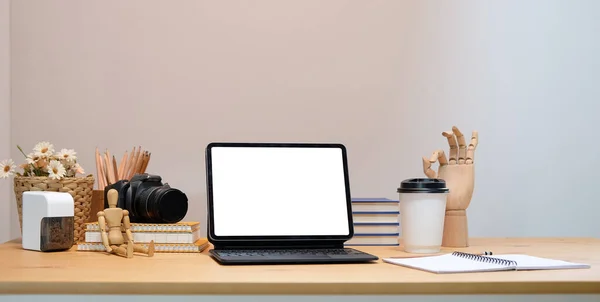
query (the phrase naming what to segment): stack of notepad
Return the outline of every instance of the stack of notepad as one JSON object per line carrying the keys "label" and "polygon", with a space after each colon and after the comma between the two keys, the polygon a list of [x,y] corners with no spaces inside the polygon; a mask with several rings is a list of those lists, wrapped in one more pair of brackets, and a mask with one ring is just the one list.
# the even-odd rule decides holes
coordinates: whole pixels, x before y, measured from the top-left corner
{"label": "stack of notepad", "polygon": [[[154,241],[156,252],[171,252],[186,253],[201,252],[207,247],[208,243],[207,238],[201,238],[199,232],[200,226],[200,222],[178,222],[180,223],[168,224],[140,223],[131,223],[130,229],[135,243],[147,247],[150,242]],[[105,251],[98,222],[86,223],[85,236],[85,241],[78,244],[77,249],[81,251]],[[126,234],[123,228],[122,234],[126,240]]]}
{"label": "stack of notepad", "polygon": [[346,246],[395,246],[399,245],[398,241],[400,228],[399,223],[399,207],[398,200],[393,200],[385,198],[352,198],[352,208],[354,228],[354,236],[350,240],[346,242]]}

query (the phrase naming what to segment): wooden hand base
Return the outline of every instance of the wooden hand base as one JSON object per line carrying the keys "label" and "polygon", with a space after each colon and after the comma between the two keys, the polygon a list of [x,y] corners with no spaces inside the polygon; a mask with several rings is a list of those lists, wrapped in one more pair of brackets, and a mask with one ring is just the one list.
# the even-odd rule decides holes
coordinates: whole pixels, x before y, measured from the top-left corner
{"label": "wooden hand base", "polygon": [[466,212],[465,210],[447,210],[445,216],[443,235],[442,246],[447,247],[468,247],[468,226]]}

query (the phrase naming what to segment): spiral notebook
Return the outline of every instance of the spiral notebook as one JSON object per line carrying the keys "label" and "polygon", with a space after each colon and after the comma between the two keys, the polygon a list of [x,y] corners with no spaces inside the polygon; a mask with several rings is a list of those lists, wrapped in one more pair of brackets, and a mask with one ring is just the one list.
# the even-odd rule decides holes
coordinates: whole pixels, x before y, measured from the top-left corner
{"label": "spiral notebook", "polygon": [[411,258],[384,258],[383,261],[388,263],[436,273],[457,273],[480,272],[502,271],[513,270],[542,270],[591,268],[588,264],[570,262],[519,254],[510,254],[489,256],[479,255],[461,252],[455,252],[447,254],[434,256]]}

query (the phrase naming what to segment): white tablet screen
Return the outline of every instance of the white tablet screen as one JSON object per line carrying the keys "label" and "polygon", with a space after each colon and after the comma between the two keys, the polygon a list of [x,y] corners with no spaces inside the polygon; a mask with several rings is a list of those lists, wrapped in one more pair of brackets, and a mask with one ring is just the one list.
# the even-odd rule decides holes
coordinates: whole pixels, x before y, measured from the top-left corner
{"label": "white tablet screen", "polygon": [[211,147],[212,182],[214,218],[214,233],[218,236],[292,236],[315,235],[348,235],[349,231],[343,156],[341,148],[295,147]]}

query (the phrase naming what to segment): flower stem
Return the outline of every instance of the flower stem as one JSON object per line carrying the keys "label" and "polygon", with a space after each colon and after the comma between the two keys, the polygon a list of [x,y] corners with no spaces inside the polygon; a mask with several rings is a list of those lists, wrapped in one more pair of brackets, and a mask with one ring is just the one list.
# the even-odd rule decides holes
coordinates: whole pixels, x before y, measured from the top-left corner
{"label": "flower stem", "polygon": [[27,156],[19,145],[17,145],[17,147],[25,157],[26,159],[27,157]]}
{"label": "flower stem", "polygon": [[[18,144],[17,147],[20,151],[25,157],[26,158],[28,157],[24,152],[20,146]],[[36,174],[38,173],[35,173],[36,168],[33,164],[29,164],[32,166],[34,173]]]}

